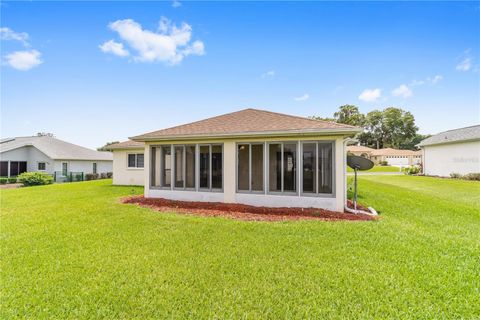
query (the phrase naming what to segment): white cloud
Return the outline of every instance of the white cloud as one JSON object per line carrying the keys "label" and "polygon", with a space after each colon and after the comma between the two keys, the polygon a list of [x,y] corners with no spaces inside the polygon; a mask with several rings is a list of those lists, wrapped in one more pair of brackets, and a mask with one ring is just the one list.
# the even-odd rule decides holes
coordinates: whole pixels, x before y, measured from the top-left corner
{"label": "white cloud", "polygon": [[40,58],[42,54],[36,50],[30,50],[28,51],[17,51],[12,53],[5,56],[7,64],[14,68],[18,70],[25,71],[37,66],[43,62]]}
{"label": "white cloud", "polygon": [[470,54],[470,49],[468,49],[457,59],[460,60],[460,61],[455,68],[456,69],[459,71],[469,71],[471,68],[472,70],[472,64],[473,60],[471,55]]}
{"label": "white cloud", "polygon": [[115,42],[114,40],[109,40],[98,47],[100,48],[102,52],[109,53],[122,57],[128,56],[129,55],[129,51],[125,49],[122,43]]}
{"label": "white cloud", "polygon": [[0,39],[3,40],[13,40],[22,42],[24,46],[28,46],[28,40],[29,36],[28,34],[24,32],[20,32],[20,33],[14,31],[7,27],[4,27],[0,28]]}
{"label": "white cloud", "polygon": [[412,80],[408,86],[412,87],[415,86],[419,86],[427,84],[435,85],[436,84],[440,81],[443,80],[443,76],[441,75],[436,75],[432,77],[427,77],[426,79],[422,80]]}
{"label": "white cloud", "polygon": [[305,93],[307,94],[301,95],[303,96],[295,97],[294,100],[297,101],[305,101],[309,99],[310,98],[309,94]]}
{"label": "white cloud", "polygon": [[193,55],[203,55],[205,51],[203,42],[198,40],[191,43],[192,31],[191,26],[183,22],[179,28],[169,20],[162,17],[159,23],[158,32],[143,29],[140,24],[131,19],[118,20],[109,24],[110,29],[117,32],[121,39],[130,47],[137,52],[134,60],[140,62],[162,62],[173,65],[181,62],[186,56]]}
{"label": "white cloud", "polygon": [[359,95],[358,99],[368,102],[373,102],[377,100],[377,99],[381,97],[381,90],[378,88],[374,89],[366,89]]}
{"label": "white cloud", "polygon": [[471,69],[472,65],[472,61],[471,57],[464,57],[456,66],[456,70],[461,71],[468,71]]}
{"label": "white cloud", "polygon": [[407,98],[412,96],[412,92],[410,88],[407,85],[403,84],[396,88],[392,91],[392,95],[398,97]]}
{"label": "white cloud", "polygon": [[176,8],[181,6],[182,5],[180,1],[177,0],[173,0],[172,5],[173,8]]}
{"label": "white cloud", "polygon": [[270,70],[266,72],[261,75],[262,78],[270,77],[274,77],[275,75],[275,70]]}

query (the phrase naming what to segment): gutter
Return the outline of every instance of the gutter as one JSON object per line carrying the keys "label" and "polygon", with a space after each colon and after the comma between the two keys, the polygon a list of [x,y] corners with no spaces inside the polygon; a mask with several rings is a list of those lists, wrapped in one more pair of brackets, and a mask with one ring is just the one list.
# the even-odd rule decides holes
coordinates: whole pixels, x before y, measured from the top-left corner
{"label": "gutter", "polygon": [[235,139],[236,138],[248,138],[250,137],[255,138],[268,136],[269,137],[282,137],[295,135],[296,136],[332,135],[344,134],[347,135],[357,133],[362,131],[362,128],[342,128],[334,129],[328,128],[330,129],[307,129],[284,131],[267,131],[239,133],[208,134],[186,134],[152,137],[143,137],[141,136],[129,137],[130,140],[140,142],[155,141],[186,140],[201,140],[206,138],[210,139],[221,138]]}

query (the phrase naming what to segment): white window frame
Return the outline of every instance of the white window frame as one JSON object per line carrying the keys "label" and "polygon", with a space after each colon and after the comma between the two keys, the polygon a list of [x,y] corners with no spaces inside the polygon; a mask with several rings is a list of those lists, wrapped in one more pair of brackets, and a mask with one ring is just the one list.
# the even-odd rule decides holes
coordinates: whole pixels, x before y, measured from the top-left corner
{"label": "white window frame", "polygon": [[[142,170],[144,169],[144,165],[143,167],[138,167],[138,157],[139,155],[143,155],[144,157],[144,153],[127,153],[126,161],[127,163],[127,169],[132,170]],[[129,159],[130,155],[134,155],[135,157],[134,156],[135,162],[135,164],[132,168],[129,163]],[[144,164],[145,162],[145,157],[144,159]]]}
{"label": "white window frame", "polygon": [[[236,173],[236,192],[239,193],[262,194],[266,194],[266,152],[266,142],[236,142],[236,168],[235,166]],[[252,145],[261,145],[263,148],[263,157],[262,161],[263,175],[263,190],[252,190]],[[248,163],[248,182],[249,190],[239,190],[239,152],[238,147],[241,145],[248,145],[249,156]]]}

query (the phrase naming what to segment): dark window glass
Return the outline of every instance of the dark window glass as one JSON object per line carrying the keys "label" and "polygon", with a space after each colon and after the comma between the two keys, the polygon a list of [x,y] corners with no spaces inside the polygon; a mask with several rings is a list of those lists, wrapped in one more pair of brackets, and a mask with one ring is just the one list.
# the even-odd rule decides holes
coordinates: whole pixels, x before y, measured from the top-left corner
{"label": "dark window glass", "polygon": [[7,177],[8,175],[8,161],[1,161],[0,164],[0,176],[3,177]]}
{"label": "dark window glass", "polygon": [[210,147],[208,146],[200,146],[200,174],[199,172],[200,180],[200,188],[210,188],[210,153],[209,151]]}
{"label": "dark window glass", "polygon": [[316,164],[316,143],[304,143],[303,146],[303,153],[302,157],[303,163],[303,193],[316,193],[316,173],[317,169]]}
{"label": "dark window glass", "polygon": [[249,145],[247,144],[241,144],[243,145],[238,145],[238,190],[249,190]]}
{"label": "dark window glass", "polygon": [[10,164],[10,176],[17,176],[18,174],[19,166],[19,162],[15,161],[11,161]]}
{"label": "dark window glass", "polygon": [[134,154],[128,154],[128,167],[134,168],[136,165],[136,155]]}
{"label": "dark window glass", "polygon": [[212,156],[211,154],[212,162],[212,189],[221,189],[223,186],[223,161],[222,146],[220,145],[212,145]]}
{"label": "dark window glass", "polygon": [[159,176],[160,170],[160,164],[159,166],[160,157],[159,153],[161,148],[153,147],[151,149],[151,158],[150,179],[150,185],[154,187],[156,187],[160,186],[160,180]]}
{"label": "dark window glass", "polygon": [[171,149],[169,146],[165,146],[163,147],[162,148],[162,159],[161,163],[162,181],[161,185],[164,187],[170,187],[171,185]]}
{"label": "dark window glass", "polygon": [[189,145],[191,146],[186,146],[185,159],[186,157],[185,172],[186,188],[195,188],[195,149],[196,149],[194,145]]}
{"label": "dark window glass", "polygon": [[331,143],[318,143],[318,162],[319,170],[318,193],[332,193],[333,189],[333,147]]}
{"label": "dark window glass", "polygon": [[184,186],[184,161],[183,157],[184,147],[182,146],[174,146],[175,158],[174,174],[175,180],[175,187],[178,188],[183,188]]}
{"label": "dark window glass", "polygon": [[283,159],[284,161],[283,165],[284,175],[284,191],[296,191],[296,144],[284,144],[284,155]]}
{"label": "dark window glass", "polygon": [[63,176],[67,176],[68,172],[68,164],[66,163],[62,163],[62,174]]}
{"label": "dark window glass", "polygon": [[281,154],[281,144],[270,144],[269,147],[269,191],[282,191],[281,174],[281,163],[282,159]]}
{"label": "dark window glass", "polygon": [[97,163],[93,163],[93,173],[96,174],[97,172]]}
{"label": "dark window glass", "polygon": [[139,168],[143,168],[144,166],[144,154],[137,154],[137,161],[136,166]]}
{"label": "dark window glass", "polygon": [[264,144],[252,144],[251,147],[251,189],[254,191],[263,191],[264,179],[264,173],[263,154]]}

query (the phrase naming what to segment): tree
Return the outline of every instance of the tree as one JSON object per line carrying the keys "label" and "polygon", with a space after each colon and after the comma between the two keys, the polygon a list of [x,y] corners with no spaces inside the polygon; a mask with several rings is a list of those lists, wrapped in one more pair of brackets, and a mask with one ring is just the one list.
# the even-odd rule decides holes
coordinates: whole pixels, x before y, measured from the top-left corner
{"label": "tree", "polygon": [[335,122],[345,124],[356,126],[363,126],[365,121],[365,116],[361,113],[359,112],[358,107],[357,107],[353,105],[348,105],[348,104],[339,107],[339,111],[335,112],[334,115]]}
{"label": "tree", "polygon": [[108,149],[107,147],[114,144],[119,143],[119,141],[115,141],[111,142],[108,142],[103,146],[99,148],[97,148],[97,151],[107,151]]}

